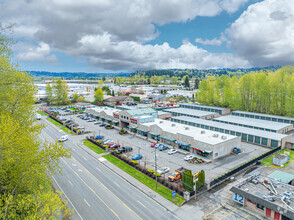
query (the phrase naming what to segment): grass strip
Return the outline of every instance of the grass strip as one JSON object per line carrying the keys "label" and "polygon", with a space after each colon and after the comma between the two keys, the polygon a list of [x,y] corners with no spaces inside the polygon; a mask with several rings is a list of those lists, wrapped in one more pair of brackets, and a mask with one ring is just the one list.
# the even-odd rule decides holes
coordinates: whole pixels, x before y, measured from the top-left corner
{"label": "grass strip", "polygon": [[83,144],[98,154],[104,153],[105,151],[92,143],[90,141],[86,140],[85,141],[84,139]]}
{"label": "grass strip", "polygon": [[67,128],[63,126],[62,125],[51,118],[46,118],[47,120],[53,124],[58,127],[65,132],[69,134],[71,134],[71,130],[70,130]]}
{"label": "grass strip", "polygon": [[182,204],[184,200],[185,199],[178,195],[175,196],[177,197],[172,198],[172,191],[158,183],[156,189],[156,183],[155,181],[139,171],[120,160],[112,155],[108,154],[110,155],[104,155],[103,157],[113,164],[121,169],[144,184],[165,198],[169,200],[178,206]]}
{"label": "grass strip", "polygon": [[283,151],[289,152],[289,160],[285,163],[283,167],[284,167],[288,166],[291,162],[292,161],[294,160],[294,151],[292,150],[286,149],[282,149],[284,150],[281,150],[269,157],[268,157],[261,161],[261,164],[271,167],[276,168],[280,168],[282,167],[273,165],[273,157],[278,156],[276,155],[282,154],[285,152]]}

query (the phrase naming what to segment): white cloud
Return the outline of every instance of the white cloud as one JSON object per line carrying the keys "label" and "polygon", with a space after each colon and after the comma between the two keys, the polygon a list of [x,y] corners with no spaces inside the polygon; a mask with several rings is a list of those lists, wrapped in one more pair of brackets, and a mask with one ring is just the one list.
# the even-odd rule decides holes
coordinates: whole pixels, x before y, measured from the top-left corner
{"label": "white cloud", "polygon": [[236,20],[226,32],[231,39],[229,46],[234,48],[239,55],[250,61],[253,65],[257,66],[280,65],[294,64],[294,17],[294,7],[293,0],[265,0],[265,1],[249,6],[247,10]]}
{"label": "white cloud", "polygon": [[[220,67],[224,65],[230,67],[235,66],[236,56],[228,54],[211,54],[191,44],[184,44],[178,49],[171,48],[168,44],[156,45],[143,45],[148,41],[157,37],[159,34],[154,25],[162,25],[172,22],[186,22],[198,16],[215,16],[224,11],[230,13],[237,11],[240,6],[250,0],[133,0],[103,0],[99,1],[91,0],[80,1],[60,0],[49,1],[45,0],[4,0],[0,6],[1,13],[4,23],[17,23],[18,27],[16,31],[17,37],[21,39],[26,38],[29,43],[34,42],[41,45],[37,47],[31,47],[26,51],[21,51],[17,56],[17,60],[36,61],[55,61],[56,57],[50,54],[55,51],[63,52],[74,57],[84,57],[93,65],[114,70],[122,69],[161,68],[181,67],[186,68],[191,67],[204,68],[216,65],[205,62],[213,57],[217,62],[220,58],[226,60],[220,63]],[[239,66],[248,65],[243,59]],[[232,57],[232,61],[227,59]]]}
{"label": "white cloud", "polygon": [[36,46],[30,45],[23,45],[23,49],[26,48],[27,48],[27,50],[19,53],[16,55],[15,59],[19,61],[32,62],[36,61],[40,61],[52,63],[56,63],[57,61],[57,59],[55,55],[54,54],[50,54],[50,49],[49,45],[43,42],[41,42],[38,47]]}

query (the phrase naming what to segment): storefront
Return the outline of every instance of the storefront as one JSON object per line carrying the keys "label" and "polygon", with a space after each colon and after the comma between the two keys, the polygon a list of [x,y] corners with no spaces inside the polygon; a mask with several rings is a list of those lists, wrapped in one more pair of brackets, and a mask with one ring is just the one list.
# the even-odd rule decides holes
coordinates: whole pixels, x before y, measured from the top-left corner
{"label": "storefront", "polygon": [[162,142],[166,144],[171,145],[173,146],[176,140],[174,139],[169,139],[165,137],[161,136],[159,136],[160,140],[160,142]]}
{"label": "storefront", "polygon": [[203,157],[209,158],[213,157],[212,156],[213,151],[209,151],[201,149],[197,147],[192,147],[193,151],[193,153],[197,154]]}
{"label": "storefront", "polygon": [[160,134],[151,133],[150,131],[149,136],[149,138],[151,138],[157,141],[158,140],[159,141],[160,140],[159,135]]}
{"label": "storefront", "polygon": [[147,137],[149,132],[150,131],[147,131],[137,128],[138,133],[137,131],[137,133],[143,136]]}
{"label": "storefront", "polygon": [[178,148],[186,151],[190,151],[191,145],[189,144],[184,144],[179,142],[175,142],[178,146]]}

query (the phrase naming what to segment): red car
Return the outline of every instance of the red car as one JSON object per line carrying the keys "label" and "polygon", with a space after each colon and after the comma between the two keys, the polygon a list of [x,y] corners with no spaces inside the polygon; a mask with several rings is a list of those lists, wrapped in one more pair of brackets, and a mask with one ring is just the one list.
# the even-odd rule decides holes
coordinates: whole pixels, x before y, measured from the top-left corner
{"label": "red car", "polygon": [[151,147],[156,147],[154,146],[158,143],[153,143],[152,142]]}
{"label": "red car", "polygon": [[119,148],[121,146],[119,144],[113,143],[108,146],[111,148]]}

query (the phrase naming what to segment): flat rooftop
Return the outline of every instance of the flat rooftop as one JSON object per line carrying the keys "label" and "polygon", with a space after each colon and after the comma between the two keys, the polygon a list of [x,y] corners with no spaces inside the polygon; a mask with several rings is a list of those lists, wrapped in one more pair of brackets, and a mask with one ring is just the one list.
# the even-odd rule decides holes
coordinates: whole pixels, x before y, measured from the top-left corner
{"label": "flat rooftop", "polygon": [[218,113],[205,111],[191,109],[185,108],[181,108],[181,107],[179,108],[172,108],[162,110],[165,111],[173,113],[178,113],[185,114],[197,117],[203,117],[217,114]]}
{"label": "flat rooftop", "polygon": [[117,113],[118,114],[121,110],[118,109],[114,109],[109,107],[96,107],[94,108],[90,108],[90,109],[95,111],[95,112],[99,113],[103,111],[108,115],[114,116],[113,115],[113,113]]}
{"label": "flat rooftop", "polygon": [[224,110],[229,109],[227,108],[212,106],[208,106],[196,104],[186,103],[180,103],[180,105],[193,106],[197,107],[201,107],[205,108],[203,107],[211,109]]}
{"label": "flat rooftop", "polygon": [[260,130],[255,129],[251,128],[243,127],[235,125],[232,125],[214,121],[201,119],[197,118],[190,117],[186,116],[179,116],[177,117],[173,117],[171,118],[176,119],[194,123],[196,124],[200,124],[215,127],[221,129],[234,131],[237,132],[266,138],[279,141],[288,135]]}
{"label": "flat rooftop", "polygon": [[[294,192],[294,187],[289,185],[259,174],[257,174],[250,177],[238,184],[231,188],[230,192],[231,191],[240,195],[250,200],[255,203],[257,203],[273,210],[280,213],[283,210],[284,215],[291,219],[294,219],[294,198],[293,200]],[[288,192],[292,194],[291,202],[287,205],[282,201],[282,197],[286,194]],[[275,190],[274,191],[272,187],[269,182],[273,183]],[[277,194],[275,196],[271,191],[275,192],[276,189]],[[274,196],[276,197],[273,201],[270,196]],[[256,181],[256,184],[251,181]],[[268,183],[263,182],[268,180]]]}
{"label": "flat rooftop", "polygon": [[268,114],[257,113],[242,111],[234,111],[231,113],[238,113],[242,114],[255,115],[260,116],[273,118],[277,118],[286,120],[290,120],[294,121],[294,118],[281,116],[276,115],[272,115]]}
{"label": "flat rooftop", "polygon": [[[203,129],[191,126],[185,125],[178,123],[165,120],[159,119],[156,118],[154,122],[144,123],[142,125],[149,127],[153,125],[157,125],[158,126],[164,131],[175,134],[176,135],[177,133],[192,137],[195,140],[210,144],[210,145],[214,145],[225,142],[229,140],[240,138],[235,136],[221,133],[215,131],[205,130]],[[226,136],[226,140],[222,139],[222,136]],[[215,134],[219,134],[218,135],[217,137],[212,136]],[[205,134],[200,132],[204,130]]]}
{"label": "flat rooftop", "polygon": [[282,123],[278,122],[269,121],[250,118],[246,118],[238,116],[230,115],[226,115],[228,116],[222,116],[218,118],[213,119],[213,120],[223,122],[235,123],[250,126],[260,128],[268,129],[277,131],[285,128],[291,126],[291,124]]}

